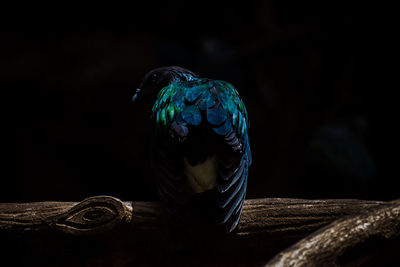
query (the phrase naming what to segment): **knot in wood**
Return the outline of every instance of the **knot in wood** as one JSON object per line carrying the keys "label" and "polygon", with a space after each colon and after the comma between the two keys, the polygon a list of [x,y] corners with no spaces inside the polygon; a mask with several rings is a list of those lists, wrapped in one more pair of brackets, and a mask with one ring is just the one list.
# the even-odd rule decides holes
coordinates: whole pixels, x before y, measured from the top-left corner
{"label": "knot in wood", "polygon": [[64,232],[75,235],[88,234],[95,234],[109,230],[124,222],[129,221],[131,216],[125,205],[118,199],[108,196],[97,196],[95,197],[88,198],[79,203],[63,214],[54,222],[53,227]]}

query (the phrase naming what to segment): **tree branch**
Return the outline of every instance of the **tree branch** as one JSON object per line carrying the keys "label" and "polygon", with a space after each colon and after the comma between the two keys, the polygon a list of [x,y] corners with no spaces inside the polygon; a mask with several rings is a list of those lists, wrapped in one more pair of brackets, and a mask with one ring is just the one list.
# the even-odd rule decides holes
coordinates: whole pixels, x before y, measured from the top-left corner
{"label": "tree branch", "polygon": [[[166,221],[159,203],[149,202],[124,202],[109,196],[89,197],[81,202],[47,202],[25,203],[0,203],[0,230],[24,232],[37,231],[48,229],[55,229],[75,235],[86,234],[96,234],[100,231],[111,229],[121,224],[132,223],[132,227],[140,229],[153,231],[165,227]],[[376,206],[388,205],[387,203],[378,201],[348,200],[312,200],[272,198],[270,199],[254,199],[245,201],[242,218],[235,235],[258,235],[263,233],[272,234],[292,234],[297,235],[313,231],[345,215],[359,213]]]}
{"label": "tree branch", "polygon": [[132,208],[129,202],[124,203],[115,198],[107,196],[97,196],[88,198],[79,203],[75,202],[47,202],[25,203],[0,203],[0,231],[34,232],[52,229],[68,233],[73,235],[90,234],[97,234],[111,229],[123,223],[131,221],[132,212]]}
{"label": "tree branch", "polygon": [[[279,266],[279,263],[292,263],[295,258],[298,264],[314,262],[318,265],[326,258],[329,263],[334,262],[349,249],[374,233],[392,239],[398,235],[399,224],[398,202],[387,202],[344,199],[327,200],[282,199],[278,198],[245,200],[240,226],[232,234],[224,235],[206,232],[196,228],[186,230],[174,229],[167,221],[159,203],[149,202],[124,202],[109,196],[90,197],[79,203],[71,202],[0,203],[0,234],[11,236],[10,242],[20,242],[30,238],[29,244],[38,243],[49,250],[45,253],[54,254],[54,250],[77,250],[77,244],[85,243],[84,248],[91,251],[102,251],[106,249],[108,253],[95,256],[96,260],[105,260],[118,261],[122,259],[130,264],[139,263],[170,264],[194,262],[201,264],[238,264],[259,266],[285,248],[321,228],[327,226],[297,245],[283,252],[270,262],[270,266]],[[372,229],[364,225],[366,219],[374,230],[365,234],[361,229]],[[298,255],[307,255],[306,261],[300,261]],[[360,233],[355,240],[351,239],[352,233]],[[84,242],[97,241],[89,246]],[[68,242],[71,238],[75,240],[71,246]],[[334,232],[339,231],[337,235],[332,234],[330,228]],[[57,246],[46,246],[55,242]],[[388,233],[388,224],[392,230]],[[392,219],[384,221],[383,217]],[[347,234],[348,239],[342,239]]]}
{"label": "tree branch", "polygon": [[[342,257],[345,253],[350,254],[349,251],[361,244],[365,246],[375,242],[379,239],[384,239],[388,240],[400,237],[400,200],[390,202],[388,206],[381,206],[372,210],[365,214],[353,215],[337,220],[327,226],[304,238],[289,248],[279,254],[266,265],[267,267],[278,266],[341,266],[345,264],[358,266],[365,263],[370,260],[370,256],[365,253],[355,259],[353,256],[347,255],[347,259]],[[397,243],[398,252],[400,252],[400,245]],[[379,263],[383,266],[388,266],[381,262]]]}

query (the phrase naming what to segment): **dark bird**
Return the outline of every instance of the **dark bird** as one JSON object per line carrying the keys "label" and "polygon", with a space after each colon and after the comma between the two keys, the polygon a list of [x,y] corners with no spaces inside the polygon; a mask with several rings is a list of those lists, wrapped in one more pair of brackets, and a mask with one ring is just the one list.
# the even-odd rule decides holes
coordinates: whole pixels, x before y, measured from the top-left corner
{"label": "dark bird", "polygon": [[171,220],[177,225],[202,224],[223,232],[230,232],[235,229],[239,221],[246,193],[248,169],[251,164],[251,154],[248,135],[249,124],[246,109],[236,89],[230,84],[224,81],[201,78],[196,74],[186,69],[174,66],[155,69],[146,74],[133,99],[138,99],[142,95],[157,95],[152,110],[153,136],[153,155],[152,164],[160,197]]}

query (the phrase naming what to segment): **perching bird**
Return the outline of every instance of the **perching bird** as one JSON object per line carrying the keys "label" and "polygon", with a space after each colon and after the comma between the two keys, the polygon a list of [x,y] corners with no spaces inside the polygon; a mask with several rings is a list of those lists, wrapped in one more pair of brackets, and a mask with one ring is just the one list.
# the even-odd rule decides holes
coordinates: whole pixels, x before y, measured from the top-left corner
{"label": "perching bird", "polygon": [[226,232],[230,232],[234,230],[239,221],[246,193],[248,169],[251,164],[251,155],[248,134],[249,124],[246,109],[238,93],[232,85],[224,81],[202,78],[187,69],[173,66],[154,69],[145,76],[133,99],[136,100],[142,94],[154,95],[158,92],[152,111],[154,153],[153,154],[152,164],[160,197],[171,220],[178,225],[201,224]]}

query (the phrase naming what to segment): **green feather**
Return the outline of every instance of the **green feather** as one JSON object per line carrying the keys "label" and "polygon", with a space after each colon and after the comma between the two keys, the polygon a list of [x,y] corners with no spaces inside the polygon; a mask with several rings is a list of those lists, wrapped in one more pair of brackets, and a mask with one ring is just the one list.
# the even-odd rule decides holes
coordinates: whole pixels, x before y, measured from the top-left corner
{"label": "green feather", "polygon": [[232,118],[232,125],[235,126],[237,122],[238,116],[238,112],[240,112],[236,109],[233,109]]}
{"label": "green feather", "polygon": [[167,114],[167,110],[168,109],[164,108],[161,110],[160,117],[161,121],[163,126],[167,126],[167,116],[166,112]]}
{"label": "green feather", "polygon": [[172,121],[174,117],[175,113],[175,107],[173,103],[169,104],[171,105],[168,105],[167,109],[169,121]]}
{"label": "green feather", "polygon": [[238,122],[237,133],[239,133],[240,135],[242,127],[244,120],[242,115],[241,112],[238,112]]}

